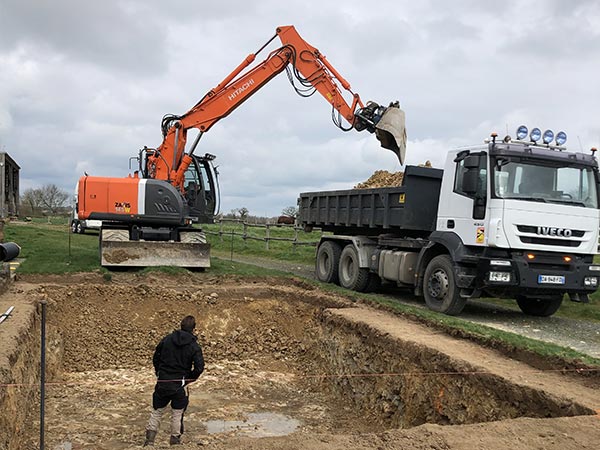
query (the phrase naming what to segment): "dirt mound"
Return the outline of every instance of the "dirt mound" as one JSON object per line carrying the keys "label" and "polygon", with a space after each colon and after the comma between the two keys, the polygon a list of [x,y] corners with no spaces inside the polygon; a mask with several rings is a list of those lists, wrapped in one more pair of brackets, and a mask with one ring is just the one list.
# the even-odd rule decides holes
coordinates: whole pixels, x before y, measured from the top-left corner
{"label": "dirt mound", "polygon": [[[384,170],[378,170],[373,173],[369,179],[354,186],[355,189],[361,189],[385,187],[392,187],[401,186],[403,180],[404,172],[391,172]],[[428,159],[424,164],[419,164],[419,167],[432,167],[431,163]]]}

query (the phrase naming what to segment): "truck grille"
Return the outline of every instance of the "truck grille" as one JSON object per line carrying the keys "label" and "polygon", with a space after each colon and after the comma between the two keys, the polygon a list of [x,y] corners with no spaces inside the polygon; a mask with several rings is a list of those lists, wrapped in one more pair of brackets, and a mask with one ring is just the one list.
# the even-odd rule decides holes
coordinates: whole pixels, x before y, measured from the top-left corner
{"label": "truck grille", "polygon": [[537,233],[539,227],[530,225],[516,225],[518,232],[518,236],[522,243],[550,246],[555,246],[576,248],[580,246],[584,240],[585,230],[579,230],[571,229],[571,236],[568,237],[564,236],[557,236],[541,235]]}
{"label": "truck grille", "polygon": [[[524,233],[528,233],[537,235],[537,228],[539,227],[528,225],[517,225],[518,232],[519,231]],[[572,229],[571,231],[572,233],[571,237],[579,237],[579,238],[584,236],[585,232],[584,230],[576,230]]]}

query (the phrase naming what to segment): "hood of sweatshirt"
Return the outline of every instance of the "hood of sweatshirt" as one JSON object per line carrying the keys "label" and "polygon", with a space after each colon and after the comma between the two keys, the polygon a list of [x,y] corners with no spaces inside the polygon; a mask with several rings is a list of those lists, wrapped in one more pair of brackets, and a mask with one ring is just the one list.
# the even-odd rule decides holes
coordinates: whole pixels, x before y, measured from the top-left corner
{"label": "hood of sweatshirt", "polygon": [[172,334],[173,338],[173,341],[176,346],[184,346],[189,344],[197,340],[196,336],[193,335],[193,334],[183,330],[177,330]]}

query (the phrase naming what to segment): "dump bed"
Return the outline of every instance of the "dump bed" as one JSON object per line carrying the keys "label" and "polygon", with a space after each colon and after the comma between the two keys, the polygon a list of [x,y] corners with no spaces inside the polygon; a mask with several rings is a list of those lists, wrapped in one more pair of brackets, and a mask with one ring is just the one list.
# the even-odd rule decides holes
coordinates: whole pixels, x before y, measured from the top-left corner
{"label": "dump bed", "polygon": [[339,234],[351,234],[374,235],[385,233],[405,233],[415,235],[426,235],[435,229],[440,189],[443,171],[439,169],[413,166],[406,166],[402,186],[393,187],[301,193],[299,200],[299,221],[305,228],[316,227]]}

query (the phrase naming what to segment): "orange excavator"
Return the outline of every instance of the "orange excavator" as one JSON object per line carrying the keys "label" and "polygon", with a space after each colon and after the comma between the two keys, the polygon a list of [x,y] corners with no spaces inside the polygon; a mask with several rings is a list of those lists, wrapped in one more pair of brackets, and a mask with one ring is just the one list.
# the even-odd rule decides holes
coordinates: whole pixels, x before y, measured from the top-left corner
{"label": "orange excavator", "polygon": [[[358,94],[352,92],[349,84],[319,51],[304,40],[291,25],[276,28],[276,34],[255,53],[249,54],[238,67],[183,115],[166,115],[161,122],[163,141],[157,148],[142,148],[137,158],[139,169],[127,177],[119,178],[84,176],[78,181],[77,204],[77,215],[80,220],[92,219],[101,220],[100,241],[101,265],[106,267],[121,266],[155,266],[159,265],[201,268],[210,266],[209,245],[201,228],[194,224],[211,223],[217,213],[219,200],[217,174],[213,164],[214,156],[207,153],[201,157],[194,154],[200,139],[215,123],[227,116],[273,78],[285,70],[297,93],[307,97],[318,91],[331,105],[333,122],[344,131],[354,130],[374,132],[382,147],[393,151],[403,164],[406,139],[404,115],[397,102],[385,107],[371,101],[363,104]],[[278,37],[283,45],[270,53],[264,61],[251,67],[257,55]],[[189,129],[198,129],[198,134],[186,151],[187,135]],[[343,93],[352,98],[350,102],[345,100]],[[349,125],[344,126],[342,119]]]}

